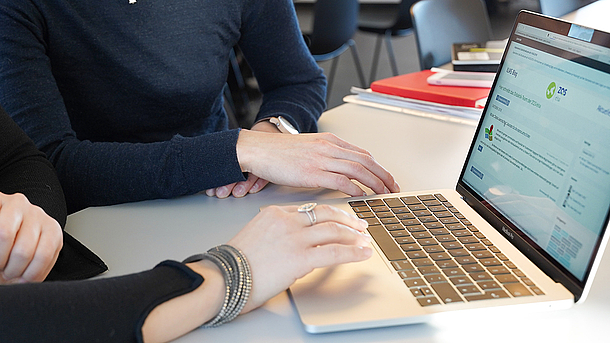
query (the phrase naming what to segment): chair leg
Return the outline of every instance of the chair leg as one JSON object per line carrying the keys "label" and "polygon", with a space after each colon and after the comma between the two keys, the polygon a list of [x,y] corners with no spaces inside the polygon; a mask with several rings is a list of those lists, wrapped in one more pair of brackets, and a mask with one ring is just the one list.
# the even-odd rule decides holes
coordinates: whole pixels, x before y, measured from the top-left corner
{"label": "chair leg", "polygon": [[327,93],[326,95],[327,103],[330,98],[330,95],[334,78],[334,76],[336,72],[336,67],[340,56],[338,56],[332,60],[331,67],[328,78],[327,87]]}
{"label": "chair leg", "polygon": [[354,61],[358,74],[361,84],[362,89],[367,87],[367,86],[363,71],[355,43],[353,39],[350,39],[348,42],[349,45],[353,56]]}
{"label": "chair leg", "polygon": [[398,71],[397,64],[392,45],[391,38],[392,40],[392,35],[390,30],[387,30],[385,34],[387,50],[388,50],[388,54],[394,77],[398,75]]}
{"label": "chair leg", "polygon": [[376,80],[375,79],[377,69],[378,65],[378,62],[380,51],[382,41],[382,37],[379,35],[377,35],[375,50],[372,63],[369,81],[371,83]]}

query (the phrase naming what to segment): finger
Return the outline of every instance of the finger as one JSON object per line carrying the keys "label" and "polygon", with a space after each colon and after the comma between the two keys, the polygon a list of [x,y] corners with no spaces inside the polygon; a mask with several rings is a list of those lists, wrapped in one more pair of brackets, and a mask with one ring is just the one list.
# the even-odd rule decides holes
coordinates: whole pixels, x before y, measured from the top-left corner
{"label": "finger", "polygon": [[214,197],[216,194],[216,188],[211,188],[213,189],[208,189],[205,191],[206,195],[210,197]]}
{"label": "finger", "polygon": [[237,183],[236,184],[232,191],[233,196],[238,197],[242,197],[246,195],[257,181],[258,181],[258,177],[251,173],[250,173],[246,181],[242,181]]}
{"label": "finger", "polygon": [[[335,158],[334,163],[330,164],[327,170],[345,174],[352,179],[356,179],[379,194],[400,191],[400,187],[391,174],[374,159],[371,154],[367,152],[363,153],[356,152],[344,149],[340,149],[334,152],[333,157]],[[345,164],[346,161],[353,162]]]}
{"label": "finger", "polygon": [[40,282],[44,280],[54,266],[63,245],[63,239],[60,227],[48,227],[48,230],[43,230],[33,258],[23,273],[21,278],[29,282]]}
{"label": "finger", "polygon": [[316,186],[334,190],[340,191],[351,196],[365,196],[366,192],[361,188],[353,182],[345,175],[332,172],[322,171],[317,173],[313,177],[317,182]]}
{"label": "finger", "polygon": [[345,263],[364,261],[372,256],[372,249],[369,247],[356,246],[352,245],[330,244],[328,245],[324,245],[312,248],[308,251],[308,257],[309,265],[313,268],[320,268]]}
{"label": "finger", "polygon": [[6,266],[18,232],[21,222],[21,217],[20,212],[11,211],[8,206],[3,206],[0,210],[0,270],[3,270]]}
{"label": "finger", "polygon": [[324,222],[326,223],[317,224],[303,231],[302,241],[311,247],[320,246],[331,244],[336,244],[362,246],[369,246],[372,238],[368,235],[362,232],[356,230],[348,226],[335,222]]}
{"label": "finger", "polygon": [[4,270],[4,274],[6,278],[11,279],[21,276],[33,258],[40,238],[40,226],[26,221],[24,221],[19,229],[15,242],[10,253],[8,261]]}
{"label": "finger", "polygon": [[227,198],[231,193],[236,184],[237,183],[233,183],[228,185],[227,185],[216,188],[216,196],[221,199]]}
{"label": "finger", "polygon": [[[319,204],[313,210],[316,217],[316,223],[335,222],[349,227],[358,231],[363,231],[368,227],[368,223],[364,220],[358,218],[354,215],[340,209],[334,206],[323,204]],[[298,213],[300,222],[304,226],[310,226],[311,224],[307,213],[302,212]],[[298,207],[287,207],[287,210],[296,212]]]}
{"label": "finger", "polygon": [[250,193],[252,194],[257,193],[263,189],[269,182],[267,180],[259,178],[252,187],[249,192]]}
{"label": "finger", "polygon": [[346,176],[349,180],[356,180],[373,190],[377,194],[388,194],[390,191],[387,186],[381,178],[359,163],[347,160],[332,160],[328,166],[328,170],[327,171]]}

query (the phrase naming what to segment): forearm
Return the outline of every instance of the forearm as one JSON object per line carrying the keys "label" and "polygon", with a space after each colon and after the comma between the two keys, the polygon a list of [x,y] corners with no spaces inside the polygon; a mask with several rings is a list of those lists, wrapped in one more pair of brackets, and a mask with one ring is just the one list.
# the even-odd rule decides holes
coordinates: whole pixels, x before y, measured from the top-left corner
{"label": "forearm", "polygon": [[193,270],[204,277],[205,282],[193,291],[165,302],[156,307],[147,317],[142,328],[142,334],[145,343],[158,342],[165,342],[176,338],[200,326],[214,317],[221,309],[225,293],[225,283],[219,268],[210,261],[204,260],[186,265]]}
{"label": "forearm", "polygon": [[91,342],[95,341],[114,342],[142,342],[141,328],[148,314],[156,307],[165,302],[191,293],[202,284],[203,277],[182,264],[168,260],[151,270],[136,274],[113,278],[82,281],[39,283],[4,286],[0,286],[0,341],[37,341],[41,339],[51,342],[65,341],[76,342]]}
{"label": "forearm", "polygon": [[97,143],[74,141],[56,149],[58,153],[50,152],[65,193],[70,213],[86,207],[162,198],[168,198],[195,193],[210,188],[238,181],[245,180],[238,163],[235,150],[238,131],[228,131],[190,138],[177,136],[166,142],[144,144],[124,143]]}

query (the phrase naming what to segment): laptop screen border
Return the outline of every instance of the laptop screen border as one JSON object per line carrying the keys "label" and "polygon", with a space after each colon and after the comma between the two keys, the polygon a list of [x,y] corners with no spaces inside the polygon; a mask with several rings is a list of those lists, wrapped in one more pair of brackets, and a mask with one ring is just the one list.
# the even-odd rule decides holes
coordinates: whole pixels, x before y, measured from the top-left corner
{"label": "laptop screen border", "polygon": [[[587,272],[582,281],[577,278],[511,222],[500,213],[466,183],[464,179],[469,160],[477,144],[477,134],[482,128],[482,124],[487,114],[487,109],[491,100],[489,98],[479,122],[456,187],[456,191],[463,196],[464,200],[471,206],[501,234],[550,277],[565,286],[574,296],[576,302],[580,298],[590,277],[592,267],[599,256],[600,248],[603,237],[607,234],[606,230],[610,216],[610,212],[606,212],[606,218],[588,264]],[[498,70],[502,70],[507,52],[514,39],[517,24],[521,23],[568,36],[572,23],[532,12],[523,10],[518,14]],[[610,41],[610,34],[595,29],[592,42]],[[492,85],[492,89],[496,87],[497,76]]]}

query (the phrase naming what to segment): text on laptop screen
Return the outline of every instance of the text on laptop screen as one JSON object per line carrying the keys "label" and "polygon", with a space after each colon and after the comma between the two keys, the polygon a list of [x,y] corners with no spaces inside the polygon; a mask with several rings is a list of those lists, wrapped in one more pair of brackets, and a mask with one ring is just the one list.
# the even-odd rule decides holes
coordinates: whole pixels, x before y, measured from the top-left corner
{"label": "text on laptop screen", "polygon": [[506,218],[528,238],[579,280],[583,281],[607,219],[610,200],[610,50],[590,42],[593,30],[574,25],[566,36],[520,23],[508,45],[505,59],[490,97],[484,118],[462,178],[495,212]]}

